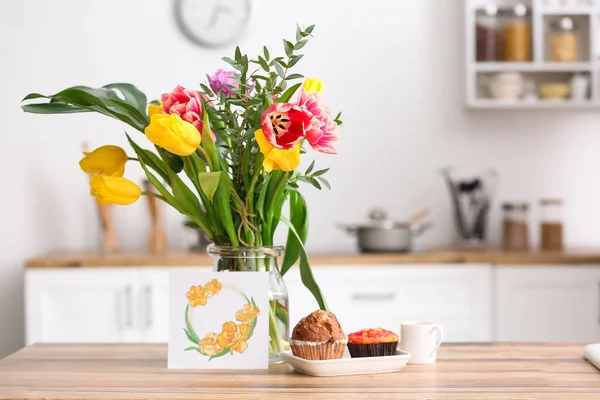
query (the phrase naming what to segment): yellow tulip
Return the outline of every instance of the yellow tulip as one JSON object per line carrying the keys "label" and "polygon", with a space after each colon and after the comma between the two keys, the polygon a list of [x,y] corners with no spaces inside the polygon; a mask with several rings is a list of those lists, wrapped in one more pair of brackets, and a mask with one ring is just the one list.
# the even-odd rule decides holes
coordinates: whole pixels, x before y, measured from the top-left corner
{"label": "yellow tulip", "polygon": [[124,173],[125,165],[128,159],[126,152],[120,147],[111,145],[107,145],[98,148],[91,152],[84,152],[85,157],[79,163],[81,169],[88,174],[100,174],[115,177],[122,177]]}
{"label": "yellow tulip", "polygon": [[320,81],[316,78],[306,78],[306,79],[303,86],[305,90],[309,93],[312,93],[317,92],[322,93],[322,82]]}
{"label": "yellow tulip", "polygon": [[97,202],[101,204],[114,204],[125,205],[132,204],[140,198],[141,194],[141,188],[130,180],[122,177],[113,177],[101,175],[93,175],[90,180],[90,185],[91,189],[90,194],[96,197]]}
{"label": "yellow tulip", "polygon": [[148,105],[147,112],[149,118],[156,114],[162,114],[163,112],[163,107],[161,102],[159,100],[158,105],[156,105],[151,103]]}
{"label": "yellow tulip", "polygon": [[255,132],[255,138],[259,146],[260,151],[264,156],[263,167],[266,173],[274,170],[291,171],[295,170],[300,165],[300,151],[301,147],[300,143],[296,143],[292,149],[288,150],[276,148],[267,141],[261,128]]}
{"label": "yellow tulip", "polygon": [[200,133],[194,125],[181,119],[181,117],[175,114],[152,114],[150,123],[145,130],[145,134],[150,141],[172,153],[182,156],[188,156],[195,152],[201,141]]}

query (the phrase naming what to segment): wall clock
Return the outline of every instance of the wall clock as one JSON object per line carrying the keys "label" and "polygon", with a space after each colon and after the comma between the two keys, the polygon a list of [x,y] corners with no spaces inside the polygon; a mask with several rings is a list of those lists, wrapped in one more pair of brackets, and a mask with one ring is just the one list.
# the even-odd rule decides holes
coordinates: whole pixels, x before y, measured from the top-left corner
{"label": "wall clock", "polygon": [[251,10],[250,5],[251,0],[177,0],[175,3],[175,10],[178,23],[183,32],[192,40],[199,45],[210,47],[216,47],[229,43],[239,37],[249,22]]}

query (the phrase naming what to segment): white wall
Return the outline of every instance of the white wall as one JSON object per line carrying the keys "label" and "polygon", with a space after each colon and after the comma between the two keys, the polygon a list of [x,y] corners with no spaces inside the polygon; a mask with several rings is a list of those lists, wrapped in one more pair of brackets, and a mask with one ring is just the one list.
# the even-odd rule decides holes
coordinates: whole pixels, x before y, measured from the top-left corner
{"label": "white wall", "polygon": [[[306,191],[311,210],[310,248],[314,253],[354,251],[353,240],[335,228],[335,222],[360,222],[373,204],[386,207],[394,218],[403,218],[425,205],[432,207],[436,229],[418,241],[419,248],[451,242],[452,234],[450,203],[438,170],[445,165],[466,165],[478,170],[494,165],[502,176],[497,198],[535,200],[542,196],[560,196],[568,201],[566,239],[570,246],[594,246],[600,243],[600,191],[596,182],[600,167],[600,116],[592,112],[515,112],[503,111],[469,112],[463,108],[464,95],[462,1],[456,0],[287,1],[252,0],[255,12],[251,26],[239,43],[250,55],[259,52],[263,44],[279,49],[282,36],[293,37],[295,23],[317,23],[314,41],[305,48],[306,56],[297,70],[325,81],[324,99],[335,108],[345,111],[338,156],[320,156],[320,164],[333,167],[328,177],[334,187],[331,192]],[[172,1],[118,0],[3,1],[0,17],[1,145],[0,169],[2,178],[0,238],[0,358],[23,344],[22,264],[25,258],[51,251],[96,249],[100,242],[93,200],[88,197],[87,179],[77,166],[81,141],[87,140],[92,147],[112,143],[125,146],[124,125],[95,115],[41,116],[21,113],[18,101],[29,92],[51,93],[76,84],[96,86],[119,81],[132,81],[154,98],[178,84],[194,87],[221,64],[220,56],[232,54],[232,47],[215,50],[199,48],[187,41],[175,26]],[[144,201],[117,209],[119,235],[124,249],[144,249],[147,223]],[[184,237],[180,216],[169,212],[169,236],[174,246],[183,247]],[[143,177],[138,168],[129,168],[128,177],[139,180]],[[496,209],[493,229],[498,230],[498,213]]]}

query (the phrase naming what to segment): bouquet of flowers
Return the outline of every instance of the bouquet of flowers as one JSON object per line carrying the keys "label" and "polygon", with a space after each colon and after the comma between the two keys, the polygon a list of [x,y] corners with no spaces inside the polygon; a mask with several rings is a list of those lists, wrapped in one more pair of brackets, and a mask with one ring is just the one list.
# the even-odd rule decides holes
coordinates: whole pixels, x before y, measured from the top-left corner
{"label": "bouquet of flowers", "polygon": [[[106,145],[87,153],[80,163],[82,170],[90,174],[91,193],[99,203],[130,204],[138,200],[141,195],[154,196],[167,203],[186,216],[194,227],[202,230],[218,246],[255,248],[273,246],[274,234],[281,222],[288,226],[289,231],[281,271],[283,275],[299,260],[301,279],[323,310],[328,307],[312,272],[304,245],[308,232],[308,212],[306,203],[299,189],[299,183],[307,183],[319,189],[330,186],[324,175],[328,169],[316,169],[313,162],[304,173],[297,170],[301,156],[307,150],[336,155],[337,128],[341,123],[339,114],[335,117],[321,99],[322,85],[317,79],[304,79],[303,75],[290,72],[304,56],[298,52],[306,45],[315,25],[304,28],[297,26],[295,41],[283,40],[285,56],[272,56],[265,46],[262,53],[252,60],[237,47],[233,58],[222,58],[234,69],[230,71],[218,70],[196,91],[179,86],[149,104],[144,93],[129,83],[117,83],[98,88],[75,86],[51,95],[32,93],[24,98],[23,110],[30,113],[53,114],[96,112],[119,120],[145,135],[145,139],[153,144],[154,151],[141,147],[133,136],[126,134],[135,156],[130,156],[121,147]],[[138,185],[124,177],[126,162],[138,162],[157,192],[143,192]],[[218,270],[270,270],[270,263],[249,259],[233,265],[230,259],[218,265]],[[285,202],[289,202],[289,219],[281,214]],[[285,317],[274,306],[272,314],[281,320]]]}

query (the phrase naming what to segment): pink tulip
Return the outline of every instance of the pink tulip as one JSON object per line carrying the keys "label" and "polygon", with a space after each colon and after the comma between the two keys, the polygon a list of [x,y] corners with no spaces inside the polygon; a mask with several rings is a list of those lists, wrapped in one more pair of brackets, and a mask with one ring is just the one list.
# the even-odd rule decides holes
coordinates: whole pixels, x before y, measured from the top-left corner
{"label": "pink tulip", "polygon": [[200,93],[196,91],[186,89],[179,85],[170,93],[166,93],[161,96],[164,114],[175,114],[180,116],[183,120],[193,124],[201,133],[203,125],[202,114],[202,98]]}
{"label": "pink tulip", "polygon": [[337,124],[331,116],[331,110],[325,105],[320,102],[320,92],[309,93],[302,87],[298,99],[298,106],[312,115],[310,124],[307,128],[306,134],[306,138],[314,150],[320,152],[330,154],[337,154],[337,150],[335,144],[338,138],[337,128]]}
{"label": "pink tulip", "polygon": [[289,150],[293,148],[295,144],[304,138],[311,125],[312,114],[305,109],[303,109],[296,105],[289,103],[273,103],[263,114],[261,120],[262,129],[267,141],[276,148]]}
{"label": "pink tulip", "polygon": [[213,75],[211,76],[207,74],[207,78],[210,86],[214,93],[218,95],[220,91],[227,96],[232,97],[235,95],[232,91],[232,88],[239,88],[238,82],[234,79],[235,73],[234,71],[225,71],[221,69],[217,69]]}

